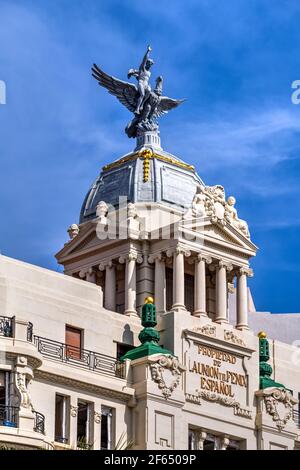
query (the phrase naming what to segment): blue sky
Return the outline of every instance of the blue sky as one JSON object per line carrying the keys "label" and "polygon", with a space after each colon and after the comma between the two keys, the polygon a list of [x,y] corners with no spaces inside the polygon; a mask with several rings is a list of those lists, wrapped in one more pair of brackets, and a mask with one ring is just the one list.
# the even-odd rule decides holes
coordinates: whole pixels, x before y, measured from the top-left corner
{"label": "blue sky", "polygon": [[3,254],[53,269],[59,269],[53,256],[67,240],[66,227],[78,220],[81,203],[87,190],[103,165],[131,150],[134,144],[123,132],[130,115],[113,97],[98,88],[90,74],[90,66],[95,61],[108,72],[125,79],[128,68],[137,66],[147,44],[151,42],[155,64],[154,75],[163,74],[165,91],[169,96],[188,99],[179,109],[161,120],[162,147],[196,166],[199,174],[207,184],[223,184],[228,195],[235,194],[240,217],[248,221],[254,242],[261,249],[252,264],[256,274],[250,284],[258,310],[281,312],[300,312],[299,286],[300,282],[300,210],[299,185],[300,107],[291,103],[291,83],[300,77],[300,2],[296,0],[185,0],[136,1],[98,0],[0,0],[0,80],[5,80],[7,88],[7,104],[0,106],[0,155],[1,161],[0,184],[0,247]]}

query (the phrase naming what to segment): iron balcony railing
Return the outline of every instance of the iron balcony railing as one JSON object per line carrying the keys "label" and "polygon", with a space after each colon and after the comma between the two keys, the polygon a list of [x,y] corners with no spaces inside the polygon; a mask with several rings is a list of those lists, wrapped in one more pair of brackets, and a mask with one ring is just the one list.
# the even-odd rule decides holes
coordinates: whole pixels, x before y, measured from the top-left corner
{"label": "iron balcony railing", "polygon": [[45,357],[71,365],[88,369],[92,371],[117,377],[124,378],[124,364],[116,360],[115,358],[92,351],[78,348],[70,345],[38,336],[34,336],[34,342],[39,352]]}
{"label": "iron balcony railing", "polygon": [[45,434],[45,416],[41,413],[34,411],[33,412],[35,417],[34,424],[34,431],[43,434]]}
{"label": "iron balcony railing", "polygon": [[8,337],[12,337],[12,329],[13,331],[12,324],[12,317],[0,316],[0,336]]}
{"label": "iron balcony railing", "polygon": [[19,407],[3,405],[0,405],[0,426],[17,427],[18,427],[18,423]]}
{"label": "iron balcony railing", "polygon": [[28,342],[32,342],[33,340],[33,324],[30,322],[28,322],[27,333],[27,340]]}

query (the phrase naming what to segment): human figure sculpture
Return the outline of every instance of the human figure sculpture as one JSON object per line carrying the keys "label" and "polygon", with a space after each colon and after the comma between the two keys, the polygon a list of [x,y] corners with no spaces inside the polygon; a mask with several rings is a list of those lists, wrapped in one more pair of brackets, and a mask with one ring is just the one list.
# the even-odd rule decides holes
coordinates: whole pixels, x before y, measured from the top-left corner
{"label": "human figure sculpture", "polygon": [[206,212],[205,207],[206,196],[205,195],[200,185],[198,185],[196,189],[196,193],[193,199],[192,204],[192,209],[194,214],[198,216],[204,216]]}
{"label": "human figure sculpture", "polygon": [[247,222],[243,220],[238,218],[238,216],[236,208],[234,207],[236,203],[236,199],[232,196],[231,196],[227,198],[226,213],[226,217],[229,222],[240,231],[244,234],[245,237],[250,238],[250,235]]}
{"label": "human figure sculpture", "polygon": [[149,58],[149,55],[152,50],[148,44],[147,50],[144,56],[141,64],[138,70],[130,69],[128,73],[128,78],[135,76],[138,82],[138,89],[139,95],[134,113],[138,115],[140,113],[143,102],[147,99],[151,91],[151,87],[149,83],[150,78],[151,74],[150,70],[154,62],[153,60]]}
{"label": "human figure sculpture", "polygon": [[92,74],[101,86],[105,88],[121,102],[128,110],[134,114],[133,118],[126,127],[125,131],[129,138],[133,138],[146,132],[153,132],[158,133],[159,131],[157,120],[162,116],[182,103],[184,100],[173,99],[162,95],[162,88],[163,80],[160,75],[156,80],[156,85],[152,91],[150,84],[151,71],[150,70],[154,62],[149,57],[152,48],[149,45],[138,70],[131,68],[128,72],[128,78],[135,77],[137,80],[137,85],[132,83],[121,80],[107,74],[95,64],[92,66]]}

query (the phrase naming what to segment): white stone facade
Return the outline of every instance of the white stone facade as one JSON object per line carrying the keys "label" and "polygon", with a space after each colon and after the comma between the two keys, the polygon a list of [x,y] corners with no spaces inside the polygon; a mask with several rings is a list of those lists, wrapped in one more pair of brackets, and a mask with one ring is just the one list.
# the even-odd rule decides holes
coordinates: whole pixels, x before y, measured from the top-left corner
{"label": "white stone facade", "polygon": [[[300,392],[300,372],[297,346],[279,342],[274,334],[270,338],[273,378],[289,390],[259,390],[259,342],[255,328],[255,313],[250,312],[247,278],[253,274],[248,262],[256,253],[256,246],[251,242],[247,224],[237,216],[234,197],[226,199],[222,186],[207,187],[199,185],[188,209],[170,208],[160,202],[138,202],[129,204],[115,213],[110,212],[105,200],[98,203],[95,216],[79,225],[73,224],[69,229],[70,240],[57,255],[58,262],[64,266],[65,275],[0,256],[0,391],[2,386],[0,413],[0,443],[21,448],[76,448],[83,443],[95,449],[114,448],[122,442],[131,442],[133,449],[197,450],[208,449],[294,449],[300,446],[300,436],[297,399]],[[141,330],[140,313],[146,296],[154,296],[159,320],[158,325],[162,345],[173,352],[174,356],[150,356],[120,364],[118,358],[130,347],[139,345],[138,335]],[[102,237],[98,234],[118,232],[126,227],[125,237]],[[112,225],[113,217],[125,223]],[[162,234],[167,228],[169,232],[167,237]],[[73,341],[80,341],[79,348]]]}

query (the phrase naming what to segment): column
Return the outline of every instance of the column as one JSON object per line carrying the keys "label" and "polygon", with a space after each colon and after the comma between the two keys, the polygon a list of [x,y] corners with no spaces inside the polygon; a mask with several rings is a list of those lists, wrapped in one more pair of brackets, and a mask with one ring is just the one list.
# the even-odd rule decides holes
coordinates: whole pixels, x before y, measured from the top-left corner
{"label": "column", "polygon": [[116,311],[116,271],[115,266],[111,260],[110,262],[108,262],[105,268],[105,299],[104,297],[105,308],[112,311]]}
{"label": "column", "polygon": [[194,293],[194,307],[195,309],[193,313],[194,316],[200,317],[202,316],[207,317],[206,308],[206,263],[209,264],[212,262],[211,258],[202,256],[200,253],[195,261],[195,273],[194,280],[195,278]]}
{"label": "column", "polygon": [[137,254],[134,252],[129,252],[128,256],[126,260],[125,277],[125,315],[130,316],[137,316],[136,307],[136,266]]}
{"label": "column", "polygon": [[207,433],[204,431],[199,431],[201,432],[197,432],[196,437],[197,435],[197,446],[198,450],[203,450],[204,444],[205,439],[206,441]]}
{"label": "column", "polygon": [[216,268],[216,316],[215,321],[219,323],[228,323],[227,312],[227,271],[232,270],[232,266],[221,261],[220,261],[218,266]]}
{"label": "column", "polygon": [[173,281],[173,302],[172,309],[181,310],[186,310],[184,299],[184,257],[185,251],[181,247],[177,247],[174,254]]}
{"label": "column", "polygon": [[82,279],[86,280],[87,282],[96,283],[96,273],[92,267],[89,267],[91,268],[81,270],[79,273],[79,277]]}
{"label": "column", "polygon": [[160,254],[155,257],[155,282],[154,299],[156,307],[157,313],[164,313],[166,310],[166,285],[165,266],[165,262],[161,254]]}
{"label": "column", "polygon": [[248,324],[248,297],[247,280],[247,276],[253,276],[253,270],[242,267],[237,274],[237,295],[236,299],[237,313],[237,323],[236,328],[241,330],[245,330],[249,329]]}

